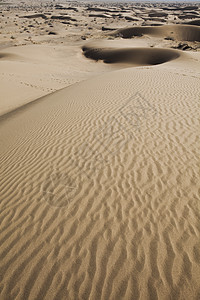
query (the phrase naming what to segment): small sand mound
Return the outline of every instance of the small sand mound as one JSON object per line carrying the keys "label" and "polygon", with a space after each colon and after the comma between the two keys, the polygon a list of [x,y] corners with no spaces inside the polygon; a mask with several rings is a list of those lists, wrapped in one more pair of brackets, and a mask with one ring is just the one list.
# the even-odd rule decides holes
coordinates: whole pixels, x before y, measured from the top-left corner
{"label": "small sand mound", "polygon": [[179,8],[179,10],[198,10],[198,6],[184,6],[186,7]]}
{"label": "small sand mound", "polygon": [[75,12],[78,12],[78,9],[74,7],[65,7],[58,5],[57,6],[56,4],[55,9],[60,10],[71,10]]}
{"label": "small sand mound", "polygon": [[124,18],[129,21],[134,21],[135,22],[140,21],[138,20],[140,19],[129,16],[125,16]]}
{"label": "small sand mound", "polygon": [[102,31],[112,31],[117,30],[117,28],[113,28],[104,26],[102,26]]}
{"label": "small sand mound", "polygon": [[82,49],[85,56],[94,60],[102,60],[106,63],[122,63],[138,65],[155,65],[164,63],[177,58],[180,56],[180,52],[169,49],[151,48],[125,48],[121,49],[109,48],[98,48],[91,46],[84,46]]}
{"label": "small sand mound", "polygon": [[154,13],[149,13],[149,17],[166,17],[169,15],[167,13],[161,12],[152,12]]}
{"label": "small sand mound", "polygon": [[157,36],[161,37],[170,36],[178,40],[185,41],[200,41],[200,29],[198,26],[186,25],[164,25],[166,26],[156,27],[151,26],[143,27],[145,26],[139,27],[139,26],[123,28],[118,30],[113,33],[112,34],[116,36],[121,36],[124,38],[131,38],[134,36],[141,36],[145,34],[153,36]]}
{"label": "small sand mound", "polygon": [[28,19],[36,18],[40,18],[47,19],[47,16],[44,14],[34,14],[30,15],[20,16],[20,18],[30,18]]}
{"label": "small sand mound", "polygon": [[184,14],[186,15],[182,15],[178,16],[180,20],[181,19],[193,19],[198,18],[198,15],[194,14]]}
{"label": "small sand mound", "polygon": [[122,11],[115,8],[115,9],[104,8],[96,7],[89,7],[85,10],[87,11],[102,12],[109,12],[107,13],[114,12],[120,12]]}
{"label": "small sand mound", "polygon": [[93,14],[89,14],[89,17],[93,17],[106,18],[111,18],[112,16],[108,14],[97,14],[91,13]]}
{"label": "small sand mound", "polygon": [[58,20],[66,20],[75,21],[77,20],[69,16],[64,16],[60,15],[58,16],[51,16],[51,19]]}

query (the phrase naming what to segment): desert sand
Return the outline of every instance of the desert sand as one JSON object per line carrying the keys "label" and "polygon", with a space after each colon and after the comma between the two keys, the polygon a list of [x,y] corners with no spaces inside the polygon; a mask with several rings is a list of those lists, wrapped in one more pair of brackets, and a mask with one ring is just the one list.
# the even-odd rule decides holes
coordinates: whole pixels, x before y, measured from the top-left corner
{"label": "desert sand", "polygon": [[196,3],[131,3],[41,2],[25,2],[9,1],[9,3],[0,2],[0,155],[1,172],[0,177],[0,246],[0,299],[96,300],[121,299],[200,300],[200,196],[199,181],[200,167],[199,112],[200,90],[200,5]]}

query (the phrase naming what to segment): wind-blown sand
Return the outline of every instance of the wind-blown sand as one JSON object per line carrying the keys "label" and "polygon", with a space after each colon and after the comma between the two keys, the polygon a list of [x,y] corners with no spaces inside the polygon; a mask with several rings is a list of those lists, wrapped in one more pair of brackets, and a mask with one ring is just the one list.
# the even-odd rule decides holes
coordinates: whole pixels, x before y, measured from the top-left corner
{"label": "wind-blown sand", "polygon": [[[200,172],[199,149],[200,51],[177,51],[170,47],[186,41],[176,37],[174,41],[150,35],[132,40],[122,39],[104,40],[114,33],[110,32],[94,41],[73,41],[68,45],[53,45],[43,41],[41,45],[30,45],[4,48],[0,52],[1,77],[7,85],[1,87],[5,95],[0,118],[1,209],[0,248],[1,263],[0,270],[0,299],[75,299],[114,299],[174,299],[200,299],[200,201],[199,176]],[[41,79],[41,88],[37,99],[34,89],[26,90],[30,97],[19,87],[19,72],[21,81],[26,79],[37,87]],[[5,77],[12,73],[14,79],[10,81]],[[195,48],[197,38],[189,44]],[[52,89],[61,89],[52,93]],[[102,60],[110,63],[105,65]]]}

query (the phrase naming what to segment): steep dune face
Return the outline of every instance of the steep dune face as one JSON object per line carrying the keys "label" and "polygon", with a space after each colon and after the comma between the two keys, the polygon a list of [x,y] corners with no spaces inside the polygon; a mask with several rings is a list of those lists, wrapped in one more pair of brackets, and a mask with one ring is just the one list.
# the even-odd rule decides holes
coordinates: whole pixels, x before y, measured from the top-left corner
{"label": "steep dune face", "polygon": [[150,48],[132,48],[114,49],[98,48],[86,45],[82,49],[85,56],[94,60],[102,60],[106,63],[123,63],[137,65],[154,65],[161,64],[180,57],[180,52],[173,50],[168,49]]}
{"label": "steep dune face", "polygon": [[123,37],[124,38],[130,38],[134,36],[148,35],[153,36],[157,36],[161,37],[170,36],[178,40],[191,41],[200,41],[200,29],[198,26],[192,25],[191,26],[187,25],[164,25],[166,26],[152,27],[145,26],[143,27],[135,26],[137,27],[129,27],[120,29],[111,34],[116,35],[118,35]]}

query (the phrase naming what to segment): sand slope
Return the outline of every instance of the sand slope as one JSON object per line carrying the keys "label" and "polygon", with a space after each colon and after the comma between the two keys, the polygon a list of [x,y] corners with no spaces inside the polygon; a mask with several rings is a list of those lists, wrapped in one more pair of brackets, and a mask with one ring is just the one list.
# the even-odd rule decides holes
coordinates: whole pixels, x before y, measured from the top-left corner
{"label": "sand slope", "polygon": [[7,113],[19,107],[40,97],[48,94],[77,82],[98,74],[110,69],[110,67],[103,65],[97,67],[95,64],[85,59],[80,50],[80,43],[73,43],[70,45],[30,45],[15,47],[11,47],[0,50],[0,88],[2,97],[0,103],[0,115]]}
{"label": "sand slope", "polygon": [[1,248],[0,287],[1,299],[131,299],[198,299],[200,287],[200,235],[199,220],[200,216],[199,195],[199,96],[200,86],[198,66],[199,56],[197,52],[192,58],[172,61],[158,66],[131,68],[111,72],[95,78],[74,85],[45,97],[34,103],[25,106],[0,118],[0,136],[3,141],[0,151],[1,173],[1,207],[0,211],[1,229]]}

